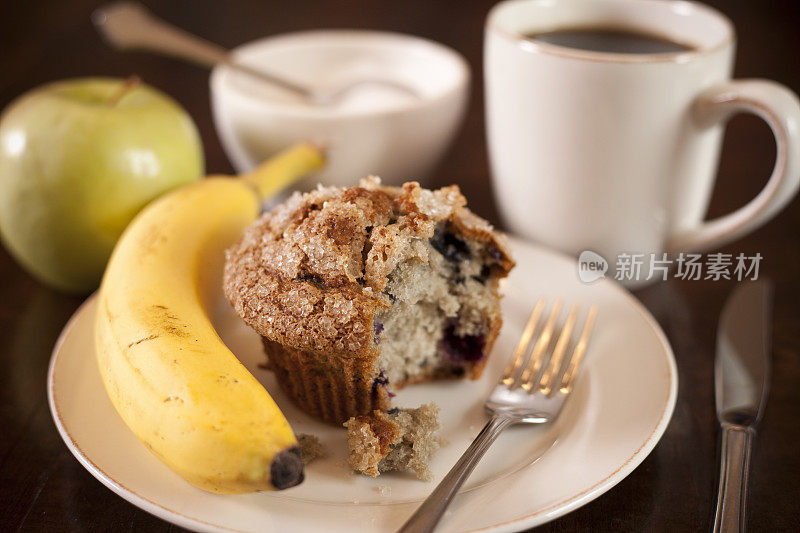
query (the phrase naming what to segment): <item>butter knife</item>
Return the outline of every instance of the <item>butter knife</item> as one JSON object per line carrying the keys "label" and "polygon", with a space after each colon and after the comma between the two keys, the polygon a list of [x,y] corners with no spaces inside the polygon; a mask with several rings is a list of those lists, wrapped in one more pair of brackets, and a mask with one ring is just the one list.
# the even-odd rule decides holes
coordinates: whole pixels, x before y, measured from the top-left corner
{"label": "butter knife", "polygon": [[740,284],[729,297],[722,311],[718,331],[715,364],[715,390],[717,417],[720,425],[720,460],[717,497],[713,531],[726,533],[744,531],[746,527],[745,513],[748,482],[749,462],[757,425],[762,416],[766,401],[770,374],[771,315],[773,290],[771,282],[760,280]]}

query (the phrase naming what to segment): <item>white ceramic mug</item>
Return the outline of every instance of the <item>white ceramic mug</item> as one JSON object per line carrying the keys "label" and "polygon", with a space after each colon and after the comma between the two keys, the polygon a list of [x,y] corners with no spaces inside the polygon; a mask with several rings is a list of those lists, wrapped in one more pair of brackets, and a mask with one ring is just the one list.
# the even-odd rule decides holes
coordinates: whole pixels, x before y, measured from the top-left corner
{"label": "white ceramic mug", "polygon": [[[574,255],[590,248],[612,262],[619,253],[652,253],[705,250],[726,243],[756,229],[775,215],[796,193],[800,182],[800,108],[796,94],[774,82],[762,80],[730,80],[735,46],[734,27],[724,15],[699,3],[668,0],[509,0],[495,6],[487,18],[485,41],[485,80],[488,141],[494,188],[505,224],[514,232]],[[704,220],[713,187],[725,120],[736,112],[752,112],[766,121],[774,133],[778,152],[772,176],[760,194],[739,210],[709,222]],[[613,54],[556,46],[524,38],[524,34],[580,27],[628,28],[694,46],[689,52],[669,54]]]}

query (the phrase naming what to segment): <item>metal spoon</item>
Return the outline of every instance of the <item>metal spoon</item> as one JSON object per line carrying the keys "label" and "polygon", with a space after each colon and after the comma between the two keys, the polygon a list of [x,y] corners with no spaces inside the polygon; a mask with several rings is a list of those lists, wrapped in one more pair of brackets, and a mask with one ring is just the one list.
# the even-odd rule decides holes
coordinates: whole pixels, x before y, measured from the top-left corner
{"label": "metal spoon", "polygon": [[127,1],[120,1],[98,8],[92,15],[93,22],[105,39],[114,47],[121,50],[130,49],[146,50],[186,60],[204,67],[212,68],[220,64],[292,93],[310,103],[318,105],[329,105],[334,104],[354,88],[366,85],[378,85],[394,89],[414,98],[420,97],[416,91],[404,84],[388,79],[362,79],[336,87],[318,89],[309,87],[283,77],[238,63],[226,49],[174,26],[154,16],[143,6],[137,2]]}

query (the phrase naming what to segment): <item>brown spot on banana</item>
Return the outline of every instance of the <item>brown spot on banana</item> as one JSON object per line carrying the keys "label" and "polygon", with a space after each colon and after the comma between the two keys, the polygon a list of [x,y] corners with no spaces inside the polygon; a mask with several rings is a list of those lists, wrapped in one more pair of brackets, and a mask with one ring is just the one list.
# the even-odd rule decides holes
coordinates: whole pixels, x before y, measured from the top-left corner
{"label": "brown spot on banana", "polygon": [[163,401],[164,403],[171,402],[173,401],[177,403],[181,404],[185,403],[183,399],[177,396],[167,396]]}
{"label": "brown spot on banana", "polygon": [[136,345],[140,344],[140,343],[152,340],[153,340],[159,337],[155,334],[149,336],[130,343],[129,343],[128,347],[129,349]]}
{"label": "brown spot on banana", "polygon": [[181,321],[179,317],[169,311],[168,307],[160,304],[155,304],[150,307],[154,314],[146,317],[147,321],[151,324],[154,329],[159,329],[170,335],[178,337],[185,338],[189,336],[190,330],[189,326]]}

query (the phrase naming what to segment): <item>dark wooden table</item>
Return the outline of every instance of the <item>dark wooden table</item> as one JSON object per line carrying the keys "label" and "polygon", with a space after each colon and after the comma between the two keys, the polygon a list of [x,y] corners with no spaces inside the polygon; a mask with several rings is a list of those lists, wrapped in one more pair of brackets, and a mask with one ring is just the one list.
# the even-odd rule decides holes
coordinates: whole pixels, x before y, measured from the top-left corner
{"label": "dark wooden table", "polygon": [[[49,414],[45,392],[46,367],[57,335],[82,298],[61,295],[36,284],[4,251],[0,251],[0,494],[0,530],[159,531],[178,529],[128,504],[96,481],[72,456],[59,437]],[[681,381],[673,420],[655,451],[619,485],[586,506],[541,528],[545,530],[684,531],[707,530],[715,486],[716,429],[712,383],[712,366],[717,318],[731,283],[672,280],[635,293],[660,322],[674,348]],[[469,58],[475,80],[469,114],[459,138],[436,174],[436,184],[459,183],[476,212],[497,222],[489,181],[484,140],[481,77],[482,24],[492,0],[245,1],[175,0],[168,2],[145,1],[158,15],[228,47],[268,34],[323,27],[370,28],[418,34],[452,46]],[[8,3],[0,20],[1,49],[0,106],[21,93],[46,81],[79,76],[136,74],[177,98],[191,113],[201,129],[210,172],[231,172],[211,123],[206,72],[187,65],[139,53],[119,54],[104,46],[89,23],[89,14],[99,1],[33,1]],[[751,531],[800,531],[800,213],[798,199],[764,228],[723,250],[730,253],[762,254],[761,274],[770,276],[777,285],[774,326],[774,375],[767,410],[755,449],[748,521]],[[800,2],[794,0],[762,2],[713,0],[713,4],[734,20],[740,40],[735,76],[772,78],[800,93]],[[746,203],[763,185],[774,161],[775,147],[767,127],[752,117],[734,118],[726,136],[720,174],[710,214],[719,215]]]}

